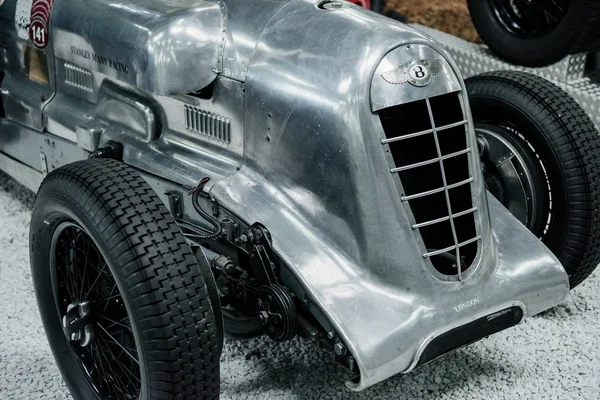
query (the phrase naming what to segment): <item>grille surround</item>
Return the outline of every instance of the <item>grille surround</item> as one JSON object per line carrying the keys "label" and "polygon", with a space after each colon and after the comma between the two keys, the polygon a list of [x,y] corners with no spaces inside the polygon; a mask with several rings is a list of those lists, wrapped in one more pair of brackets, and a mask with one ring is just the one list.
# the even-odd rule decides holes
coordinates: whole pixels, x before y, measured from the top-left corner
{"label": "grille surround", "polygon": [[[439,278],[446,280],[462,280],[471,273],[480,255],[483,239],[480,213],[482,205],[477,198],[477,171],[474,156],[477,152],[477,148],[470,134],[471,128],[462,93],[458,91],[380,110],[379,115],[385,136],[381,143],[387,155],[388,163],[400,190],[400,197],[412,222],[412,227],[418,234],[423,250],[423,257]],[[435,109],[449,100],[454,102],[451,112]],[[414,190],[423,187],[423,181],[438,174],[428,190]],[[435,195],[438,208],[434,211],[426,210]],[[415,147],[415,143],[422,144],[431,141],[429,151],[423,150],[426,146]],[[415,109],[421,107],[421,113],[414,113]],[[439,245],[440,241],[450,241],[445,245]],[[441,213],[442,197],[445,212]],[[455,257],[452,264],[448,257]]]}

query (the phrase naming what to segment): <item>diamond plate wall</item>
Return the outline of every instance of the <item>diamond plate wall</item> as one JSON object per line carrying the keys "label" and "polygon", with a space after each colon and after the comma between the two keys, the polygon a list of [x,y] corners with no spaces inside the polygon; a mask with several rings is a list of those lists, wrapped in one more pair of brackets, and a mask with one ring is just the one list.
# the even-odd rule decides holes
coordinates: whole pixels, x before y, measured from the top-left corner
{"label": "diamond plate wall", "polygon": [[441,32],[415,23],[413,27],[429,35],[446,47],[458,65],[464,78],[491,71],[500,70],[515,70],[531,72],[550,80],[573,96],[588,113],[600,131],[600,84],[594,82],[584,76],[586,58],[585,54],[572,55],[560,62],[551,66],[542,68],[530,68],[512,65],[493,55],[486,46],[474,44],[446,33]]}

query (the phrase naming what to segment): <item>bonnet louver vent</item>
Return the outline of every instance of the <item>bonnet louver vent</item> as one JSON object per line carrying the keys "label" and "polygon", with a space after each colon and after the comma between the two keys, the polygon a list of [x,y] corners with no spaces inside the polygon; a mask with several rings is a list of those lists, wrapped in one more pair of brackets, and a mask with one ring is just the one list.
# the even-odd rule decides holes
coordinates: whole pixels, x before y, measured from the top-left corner
{"label": "bonnet louver vent", "polygon": [[92,94],[93,90],[93,77],[91,72],[87,70],[71,64],[65,62],[64,66],[65,78],[65,83],[68,85]]}
{"label": "bonnet louver vent", "polygon": [[381,142],[393,161],[390,172],[399,176],[403,191],[401,200],[409,206],[415,219],[414,229],[420,233],[426,248],[423,257],[430,260],[435,269],[442,274],[458,277],[471,266],[477,253],[480,237],[476,217],[477,207],[474,206],[472,192],[474,167],[471,161],[472,148],[467,138],[468,124],[457,93],[449,94],[385,109],[379,112],[386,138]]}
{"label": "bonnet louver vent", "polygon": [[231,143],[230,119],[193,107],[185,105],[185,125],[187,129],[200,133],[220,141],[227,143]]}

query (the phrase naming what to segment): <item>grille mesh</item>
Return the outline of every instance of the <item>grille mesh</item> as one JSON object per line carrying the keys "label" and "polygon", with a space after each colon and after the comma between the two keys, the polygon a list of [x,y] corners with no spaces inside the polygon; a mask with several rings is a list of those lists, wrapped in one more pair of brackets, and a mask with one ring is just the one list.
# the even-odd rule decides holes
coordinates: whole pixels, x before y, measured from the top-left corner
{"label": "grille mesh", "polygon": [[453,93],[381,110],[380,115],[386,138],[381,142],[393,161],[389,171],[399,176],[403,190],[401,200],[409,206],[415,219],[413,229],[419,231],[426,248],[423,258],[429,259],[438,272],[462,279],[462,273],[470,267],[475,258],[481,236],[476,217],[477,208],[473,203],[473,167],[471,160],[472,149],[467,136],[468,124],[460,100],[460,93]]}

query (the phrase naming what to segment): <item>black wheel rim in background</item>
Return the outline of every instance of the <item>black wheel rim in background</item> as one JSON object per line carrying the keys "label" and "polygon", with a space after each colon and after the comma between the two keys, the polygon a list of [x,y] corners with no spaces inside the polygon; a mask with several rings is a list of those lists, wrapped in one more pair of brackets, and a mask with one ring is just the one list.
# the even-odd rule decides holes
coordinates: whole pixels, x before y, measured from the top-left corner
{"label": "black wheel rim in background", "polygon": [[552,32],[563,19],[567,13],[570,6],[571,0],[547,0],[543,1],[535,0],[490,0],[496,16],[505,29],[515,35],[525,39],[533,39],[542,37]]}
{"label": "black wheel rim in background", "polygon": [[[138,353],[133,332],[127,311],[117,284],[105,259],[89,234],[74,222],[64,222],[55,231],[52,239],[50,259],[52,286],[59,317],[64,329],[68,320],[79,320],[86,325],[84,329],[78,329],[74,337],[70,327],[64,330],[72,352],[79,366],[96,394],[103,399],[138,399],[141,389],[141,379]],[[77,314],[76,310],[85,310]]]}

